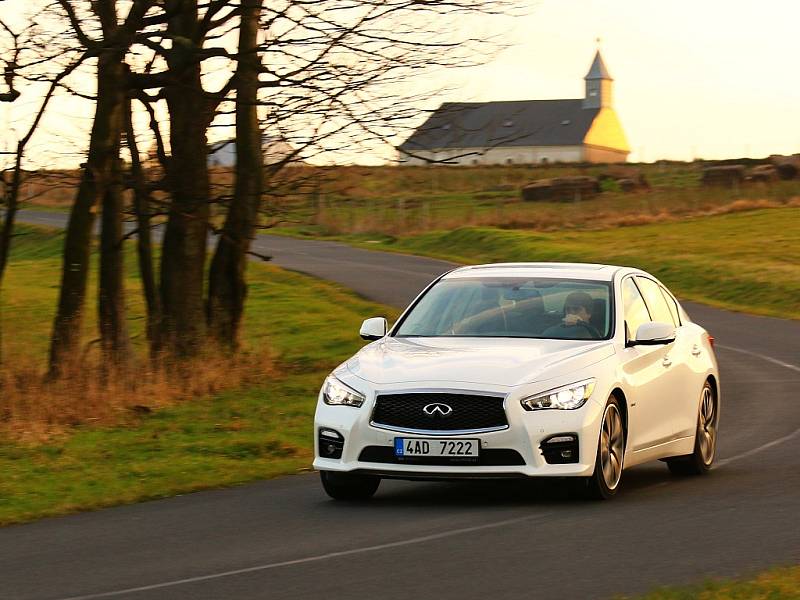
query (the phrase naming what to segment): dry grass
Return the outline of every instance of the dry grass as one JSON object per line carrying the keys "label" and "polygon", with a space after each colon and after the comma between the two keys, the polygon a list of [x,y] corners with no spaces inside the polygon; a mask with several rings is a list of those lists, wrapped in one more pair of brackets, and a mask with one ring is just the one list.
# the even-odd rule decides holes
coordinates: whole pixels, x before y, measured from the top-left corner
{"label": "dry grass", "polygon": [[466,227],[498,227],[504,229],[520,229],[547,232],[572,229],[595,230],[678,221],[690,218],[712,216],[763,209],[800,206],[800,196],[792,196],[785,199],[743,199],[692,204],[661,205],[634,203],[623,209],[616,205],[603,205],[603,200],[589,201],[580,205],[566,204],[555,207],[545,205],[533,206],[526,203],[511,201],[499,203],[491,210],[478,211],[470,207],[459,213],[438,213],[434,207],[405,207],[401,209],[365,210],[359,214],[355,209],[349,213],[341,210],[319,213],[315,223],[328,235],[366,234],[370,233],[400,236],[420,234],[429,231],[443,231]]}
{"label": "dry grass", "polygon": [[104,365],[97,359],[87,359],[84,363],[67,369],[59,379],[48,380],[44,375],[40,364],[21,356],[6,357],[0,369],[0,433],[3,437],[32,442],[41,442],[80,426],[101,426],[122,424],[134,417],[180,402],[250,385],[261,385],[273,379],[279,371],[270,353],[256,353],[242,353],[231,358],[222,354],[211,354],[178,363],[144,361],[131,366],[126,372],[103,373]]}
{"label": "dry grass", "polygon": [[[371,167],[349,166],[325,167],[305,165],[289,167],[270,180],[264,203],[262,225],[302,229],[303,234],[324,235],[375,234],[397,236],[467,226],[550,231],[565,229],[597,229],[646,224],[760,208],[791,205],[800,192],[800,180],[745,184],[732,189],[701,187],[700,180],[703,162],[611,165],[484,166],[470,167]],[[608,189],[594,199],[578,202],[521,202],[518,189],[535,179],[567,175],[605,175],[617,172],[634,177],[644,175],[652,188],[625,193]],[[78,172],[43,171],[29,176],[23,194],[26,205],[48,208],[68,208],[72,197]],[[210,170],[213,197],[229,197],[232,189],[233,173],[230,168],[215,167]],[[218,224],[224,207],[214,204],[214,222]],[[151,172],[150,178],[159,178],[158,172]],[[164,200],[163,194],[157,194],[156,201]]]}

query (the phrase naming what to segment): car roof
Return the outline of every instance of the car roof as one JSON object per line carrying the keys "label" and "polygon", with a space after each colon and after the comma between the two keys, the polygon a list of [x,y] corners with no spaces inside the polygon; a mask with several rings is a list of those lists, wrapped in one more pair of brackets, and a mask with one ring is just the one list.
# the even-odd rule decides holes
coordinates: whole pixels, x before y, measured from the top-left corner
{"label": "car roof", "polygon": [[621,271],[645,274],[640,270],[627,267],[588,263],[540,262],[534,262],[520,263],[498,263],[474,265],[457,268],[445,275],[445,279],[453,279],[487,277],[530,277],[553,278],[568,278],[605,281],[612,281],[616,273]]}

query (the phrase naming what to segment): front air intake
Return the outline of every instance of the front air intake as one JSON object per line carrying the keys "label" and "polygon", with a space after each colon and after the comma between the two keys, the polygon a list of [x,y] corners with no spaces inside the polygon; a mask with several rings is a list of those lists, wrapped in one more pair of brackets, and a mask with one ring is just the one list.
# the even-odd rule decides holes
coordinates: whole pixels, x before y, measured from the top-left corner
{"label": "front air intake", "polygon": [[569,434],[559,434],[551,436],[542,441],[540,448],[545,460],[548,464],[564,464],[577,463],[579,460],[579,453],[578,438],[576,434],[571,433]]}
{"label": "front air intake", "polygon": [[318,444],[319,454],[321,458],[338,459],[342,458],[344,443],[344,437],[338,432],[331,429],[323,428],[318,431]]}

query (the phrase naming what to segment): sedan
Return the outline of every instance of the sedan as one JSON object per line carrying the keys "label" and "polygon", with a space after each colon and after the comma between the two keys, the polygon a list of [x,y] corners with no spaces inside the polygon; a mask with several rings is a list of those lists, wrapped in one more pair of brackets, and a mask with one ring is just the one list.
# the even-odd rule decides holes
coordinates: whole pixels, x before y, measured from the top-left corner
{"label": "sedan", "polygon": [[431,480],[435,479],[532,477],[571,478],[586,495],[605,500],[619,492],[623,470],[648,461],[663,460],[674,474],[707,474],[714,461],[720,410],[720,383],[712,336],[692,321],[670,291],[652,275],[634,268],[575,263],[508,263],[460,267],[441,276],[421,292],[390,329],[383,316],[365,320],[359,334],[370,343],[334,370],[321,387],[315,417],[315,466],[327,494],[339,500],[362,500],[373,496],[383,478]]}

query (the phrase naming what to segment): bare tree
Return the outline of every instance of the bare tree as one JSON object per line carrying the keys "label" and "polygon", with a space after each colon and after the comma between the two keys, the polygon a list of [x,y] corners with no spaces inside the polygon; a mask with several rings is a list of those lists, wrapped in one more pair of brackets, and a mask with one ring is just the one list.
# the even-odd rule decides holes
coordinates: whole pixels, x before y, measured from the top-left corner
{"label": "bare tree", "polygon": [[20,96],[20,92],[15,88],[15,82],[17,75],[18,65],[20,54],[22,49],[20,43],[20,34],[11,29],[1,18],[0,21],[0,29],[10,38],[11,44],[10,51],[4,61],[3,70],[3,77],[6,87],[5,91],[0,92],[0,102],[13,102]]}
{"label": "bare tree", "polygon": [[51,375],[57,375],[65,359],[74,355],[80,340],[94,218],[94,208],[102,199],[104,211],[103,224],[99,311],[101,336],[104,348],[117,360],[124,358],[126,348],[124,289],[122,285],[121,222],[121,201],[118,197],[119,140],[123,129],[127,93],[124,60],[126,53],[154,0],[132,0],[126,18],[120,22],[116,0],[97,0],[91,4],[91,15],[99,21],[99,38],[92,38],[84,29],[83,21],[71,0],[58,0],[58,4],[64,12],[78,41],[96,60],[97,88],[95,110],[87,158],[70,215],[65,241],[59,300],[53,328],[49,362]]}
{"label": "bare tree", "polygon": [[263,191],[263,162],[262,133],[258,116],[259,75],[261,71],[258,43],[262,0],[242,0],[239,28],[238,59],[235,80],[236,100],[235,104],[236,150],[235,185],[234,192],[210,267],[207,318],[211,334],[221,346],[234,349],[238,340],[238,330],[242,317],[247,290],[245,275],[248,249],[256,227]]}
{"label": "bare tree", "polygon": [[151,194],[151,187],[146,179],[140,158],[136,135],[134,128],[131,101],[128,97],[125,114],[125,137],[131,158],[130,185],[133,191],[133,209],[137,225],[136,229],[137,251],[139,270],[147,312],[147,322],[146,331],[152,357],[160,347],[161,302],[156,283],[152,247],[151,222],[153,204]]}
{"label": "bare tree", "polygon": [[[467,0],[321,0],[311,3],[300,0],[285,0],[266,4],[261,12],[261,29],[267,33],[257,46],[250,26],[261,2],[243,2],[240,15],[235,107],[237,164],[235,190],[211,265],[207,311],[208,324],[218,341],[235,348],[246,295],[245,270],[250,243],[258,223],[258,212],[264,190],[281,176],[281,169],[301,156],[305,158],[345,150],[351,154],[358,148],[374,148],[375,144],[392,144],[392,138],[418,115],[426,93],[411,93],[407,88],[415,73],[438,67],[468,66],[484,61],[499,47],[496,41],[458,33],[455,20],[507,11],[513,4],[500,0],[476,2]],[[293,143],[297,152],[269,167],[265,175],[260,167],[260,129],[255,106],[259,105],[264,113],[263,125],[267,131]]]}
{"label": "bare tree", "polygon": [[[453,26],[457,18],[497,13],[509,8],[508,0],[280,0],[266,4],[259,0],[94,0],[54,0],[83,58],[96,66],[95,114],[87,153],[66,234],[58,309],[53,328],[50,361],[52,374],[75,351],[80,337],[95,211],[102,206],[99,314],[101,338],[106,355],[120,365],[128,355],[123,279],[122,242],[123,189],[120,151],[123,132],[131,155],[131,180],[139,236],[138,251],[148,310],[148,334],[152,343],[175,356],[193,355],[205,343],[207,330],[226,347],[236,348],[246,295],[245,261],[265,207],[287,168],[297,161],[386,144],[419,114],[419,103],[428,96],[407,89],[414,74],[425,69],[465,66],[482,62],[498,44]],[[149,113],[163,170],[167,207],[157,295],[150,240],[150,191],[138,155],[129,98],[140,100]],[[207,158],[209,128],[235,126],[237,158],[233,195],[221,199],[225,217],[210,268],[208,298],[204,293],[208,231],[217,227],[211,218],[212,195]],[[290,155],[264,165],[261,130],[294,146]],[[168,115],[168,123],[158,127],[158,115]]]}
{"label": "bare tree", "polygon": [[[27,147],[38,128],[46,111],[59,87],[82,63],[86,59],[86,55],[81,55],[63,65],[57,72],[38,77],[37,81],[47,83],[47,88],[27,130],[16,142],[14,150],[7,153],[14,157],[12,166],[2,172],[3,193],[2,202],[5,207],[2,225],[0,229],[0,284],[2,282],[9,256],[16,216],[20,202],[20,194],[23,182],[25,153]],[[26,78],[25,71],[33,64],[39,64],[46,61],[49,57],[40,55],[31,39],[13,31],[4,22],[0,21],[0,28],[7,33],[12,42],[7,52],[8,57],[5,61],[4,76],[8,91],[0,94],[0,100],[12,102],[22,94],[15,86],[15,80]],[[22,58],[24,54],[29,54],[28,61]]]}

